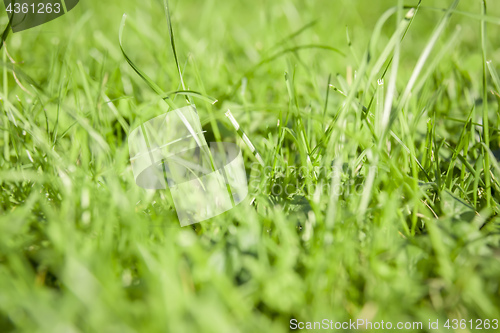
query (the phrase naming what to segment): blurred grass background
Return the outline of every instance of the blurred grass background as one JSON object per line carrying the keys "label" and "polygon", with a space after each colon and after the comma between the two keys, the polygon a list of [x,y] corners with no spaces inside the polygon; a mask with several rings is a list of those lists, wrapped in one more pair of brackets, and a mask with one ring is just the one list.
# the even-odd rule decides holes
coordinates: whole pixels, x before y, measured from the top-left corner
{"label": "blurred grass background", "polygon": [[[118,33],[123,14],[128,13],[122,41],[128,56],[166,92],[181,89],[172,53],[162,1],[82,1],[67,15],[36,28],[10,35],[1,51],[0,224],[0,332],[212,332],[287,331],[291,317],[303,321],[370,319],[374,321],[419,321],[457,319],[500,319],[500,276],[498,163],[493,156],[485,169],[486,155],[499,149],[498,83],[500,7],[489,1],[485,52],[491,66],[483,68],[481,37],[481,1],[461,1],[453,15],[437,41],[403,109],[397,106],[418,60],[451,1],[423,1],[399,47],[398,71],[392,80],[390,65],[381,89],[377,83],[390,59],[381,57],[407,8],[400,8],[385,22],[376,41],[372,34],[384,12],[398,3],[393,1],[171,1],[171,13],[179,60],[188,89],[219,99],[214,106],[202,100],[195,101],[208,138],[219,133],[224,141],[240,141],[223,114],[229,107],[272,170],[265,173],[242,143],[250,184],[248,200],[227,213],[191,227],[180,228],[171,199],[166,191],[146,191],[135,185],[129,161],[127,133],[141,123],[169,109],[126,62],[119,48]],[[377,125],[391,81],[397,94],[392,107],[392,135],[379,135],[385,129]],[[299,184],[292,195],[273,194],[273,185]],[[484,90],[487,94],[489,139],[484,136]],[[372,52],[363,74],[364,53],[370,44]],[[337,178],[331,174],[332,164],[343,171]],[[7,15],[2,11],[0,26],[7,26]],[[351,104],[344,95],[354,90]],[[289,171],[303,166],[305,174]],[[374,69],[380,58],[384,67]],[[326,172],[314,174],[314,166]],[[182,95],[174,100],[182,106]]]}

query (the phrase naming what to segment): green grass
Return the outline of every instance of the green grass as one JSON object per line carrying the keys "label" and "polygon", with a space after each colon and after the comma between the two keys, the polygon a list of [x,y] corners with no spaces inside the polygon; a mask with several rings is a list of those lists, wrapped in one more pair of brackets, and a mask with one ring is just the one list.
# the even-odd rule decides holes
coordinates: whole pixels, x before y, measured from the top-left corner
{"label": "green grass", "polygon": [[[171,23],[161,1],[82,1],[65,16],[37,28],[7,36],[0,60],[0,332],[280,332],[289,331],[289,321],[355,320],[423,322],[426,331],[428,321],[439,319],[441,328],[446,319],[500,319],[500,167],[498,162],[500,111],[499,49],[500,9],[492,0],[404,2],[384,1],[170,1]],[[181,228],[168,190],[144,190],[134,184],[126,135],[147,120],[188,103],[196,104],[208,140],[236,141],[243,151],[249,182],[249,197],[234,209],[208,221]],[[262,167],[223,114],[229,108],[267,165]],[[0,29],[7,26],[7,15],[2,10]]]}

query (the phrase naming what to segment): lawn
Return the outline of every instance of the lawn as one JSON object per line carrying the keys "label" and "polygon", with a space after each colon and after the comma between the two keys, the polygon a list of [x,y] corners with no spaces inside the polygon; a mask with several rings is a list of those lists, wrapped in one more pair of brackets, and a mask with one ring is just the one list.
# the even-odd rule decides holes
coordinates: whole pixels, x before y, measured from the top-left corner
{"label": "lawn", "polygon": [[[54,21],[19,32],[8,31],[8,14],[0,4],[0,34],[5,29],[0,59],[0,332],[284,332],[316,323],[331,331],[385,331],[376,327],[343,325],[357,321],[392,324],[386,330],[413,332],[466,332],[495,330],[500,323],[500,8],[495,0],[379,1],[322,0],[224,1],[169,0],[169,12],[162,1],[87,0]],[[181,227],[171,189],[145,189],[137,185],[130,159],[129,134],[154,117],[195,104],[206,141],[233,142],[241,149],[248,185],[247,198],[229,211],[201,222]],[[225,115],[229,109],[241,130]]]}

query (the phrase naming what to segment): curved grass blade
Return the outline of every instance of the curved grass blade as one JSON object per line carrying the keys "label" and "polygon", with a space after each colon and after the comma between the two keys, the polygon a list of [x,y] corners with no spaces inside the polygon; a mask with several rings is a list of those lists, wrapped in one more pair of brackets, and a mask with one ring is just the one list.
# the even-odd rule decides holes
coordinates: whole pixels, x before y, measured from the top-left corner
{"label": "curved grass blade", "polygon": [[162,98],[166,99],[173,95],[183,95],[188,96],[195,97],[207,102],[211,103],[212,105],[217,104],[218,100],[210,96],[204,95],[201,93],[196,91],[188,90],[179,90],[175,91],[167,92]]}
{"label": "curved grass blade", "polygon": [[269,49],[270,50],[276,49],[287,42],[289,40],[291,40],[298,36],[308,29],[316,25],[318,23],[317,19],[312,21],[306,24],[297,30],[281,40]]}
{"label": "curved grass blade", "polygon": [[[183,90],[186,90],[186,87],[183,78],[182,72],[179,63],[175,44],[175,40],[173,30],[170,13],[170,7],[168,1],[169,0],[164,0],[165,15],[166,15],[168,27],[171,46],[178,73],[181,84]],[[188,104],[192,104],[192,102],[188,95],[186,95],[186,100]]]}
{"label": "curved grass blade", "polygon": [[396,110],[400,110],[406,103],[419,76],[426,62],[438,39],[443,32],[452,15],[453,11],[457,6],[460,0],[455,0],[450,6],[441,20],[438,26],[436,27],[427,44],[420,56],[410,78],[406,87],[401,97]]}
{"label": "curved grass blade", "polygon": [[[124,28],[127,16],[128,15],[124,14],[120,25],[119,34],[119,43],[120,49],[123,55],[128,63],[134,70],[148,85],[154,91],[159,95],[163,95],[165,94],[161,88],[145,73],[139,68],[135,64],[129,57],[125,51],[123,47],[122,39],[123,33]],[[174,108],[172,102],[167,101],[170,107]]]}
{"label": "curved grass blade", "polygon": [[[122,38],[123,36],[123,32],[126,20],[126,14],[124,14],[122,20],[119,31],[119,44],[123,55],[129,64],[134,70],[149,86],[154,91],[161,96],[166,96],[165,92],[154,82],[149,77],[146,73],[145,73],[132,61],[123,48]],[[180,112],[176,111],[178,115],[196,142],[198,146],[206,151],[208,150],[207,145],[201,142],[195,132],[188,120],[183,116]],[[172,109],[176,108],[174,103],[168,98],[162,98]],[[213,161],[211,162],[211,163],[214,168]],[[211,154],[208,155],[211,157]]]}
{"label": "curved grass blade", "polygon": [[[454,14],[460,15],[471,18],[476,20],[483,21],[497,25],[500,25],[500,18],[498,17],[489,16],[485,14],[478,14],[454,9],[454,10],[450,11]],[[446,8],[442,8],[427,6],[423,6],[420,8],[427,10],[442,12],[446,12]]]}
{"label": "curved grass blade", "polygon": [[236,82],[232,89],[230,94],[228,96],[234,95],[237,90],[240,86],[242,81],[245,77],[252,76],[261,66],[265,64],[273,61],[287,54],[306,49],[321,49],[334,52],[344,57],[347,55],[336,48],[330,46],[319,44],[309,44],[305,45],[301,45],[293,47],[287,48],[278,52],[273,55],[262,60],[250,69],[244,73],[240,79]]}

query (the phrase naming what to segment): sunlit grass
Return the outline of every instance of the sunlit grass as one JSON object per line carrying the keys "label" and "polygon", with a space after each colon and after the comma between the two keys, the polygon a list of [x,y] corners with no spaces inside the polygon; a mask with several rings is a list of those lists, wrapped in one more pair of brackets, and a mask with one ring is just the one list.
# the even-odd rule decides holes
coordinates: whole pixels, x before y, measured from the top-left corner
{"label": "sunlit grass", "polygon": [[[141,3],[132,1],[82,1],[70,13],[44,26],[7,36],[1,51],[0,129],[0,332],[21,331],[31,332],[288,331],[290,318],[306,321],[364,319],[391,321],[419,321],[455,319],[500,319],[499,126],[498,32],[500,23],[500,9],[480,1],[439,1],[430,8],[426,3],[347,1],[202,2],[170,0],[171,23],[163,1]],[[249,183],[249,197],[229,212],[190,227],[181,228],[168,190],[147,191],[134,184],[126,135],[147,120],[188,103],[195,103],[208,141],[236,141],[243,151]],[[261,156],[264,167],[242,140],[225,114],[229,110]],[[1,27],[8,25],[5,16],[0,17]]]}

